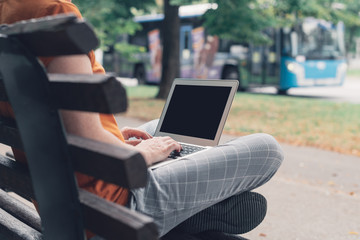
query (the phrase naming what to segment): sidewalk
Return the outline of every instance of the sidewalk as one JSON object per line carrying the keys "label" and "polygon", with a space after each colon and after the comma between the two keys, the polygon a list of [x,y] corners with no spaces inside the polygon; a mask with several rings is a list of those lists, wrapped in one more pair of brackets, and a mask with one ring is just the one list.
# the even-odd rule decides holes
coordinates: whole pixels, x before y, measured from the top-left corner
{"label": "sidewalk", "polygon": [[[360,158],[321,150],[315,148],[290,146],[286,144],[281,144],[285,154],[285,160],[278,172],[272,180],[257,190],[268,199],[268,213],[262,224],[254,230],[243,236],[253,240],[322,240],[360,240]],[[140,126],[144,121],[117,116],[120,127],[125,126]],[[225,142],[234,137],[225,134],[220,141]]]}
{"label": "sidewalk", "polygon": [[[360,158],[317,149],[308,147],[297,147],[285,144],[281,144],[285,154],[285,160],[277,173],[272,180],[257,190],[268,199],[268,213],[261,225],[243,236],[253,240],[360,240]],[[139,120],[117,116],[119,127],[128,126],[137,127],[145,122]],[[219,142],[226,142],[234,137],[225,134]],[[0,147],[0,151],[4,153],[8,148]]]}

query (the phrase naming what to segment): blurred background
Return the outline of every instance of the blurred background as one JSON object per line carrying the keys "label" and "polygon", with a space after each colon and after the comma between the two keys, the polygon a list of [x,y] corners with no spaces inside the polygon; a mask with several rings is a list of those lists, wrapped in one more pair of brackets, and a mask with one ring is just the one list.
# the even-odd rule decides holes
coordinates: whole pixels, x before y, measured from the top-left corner
{"label": "blurred background", "polygon": [[275,86],[278,94],[286,94],[290,88],[317,86],[339,86],[343,84],[347,69],[352,73],[358,71],[351,68],[359,65],[360,51],[360,16],[359,18],[360,2],[353,0],[318,0],[314,1],[296,0],[227,0],[223,1],[155,0],[138,1],[134,0],[126,0],[85,1],[77,0],[73,2],[78,5],[84,16],[93,24],[102,43],[98,56],[108,72],[112,72],[121,77],[136,78],[141,84],[145,83],[160,84],[160,91],[157,98],[165,98],[168,91],[167,84],[175,77],[198,78],[239,79],[241,91],[256,86]]}
{"label": "blurred background", "polygon": [[234,135],[243,135],[255,132],[268,132],[280,141],[294,145],[310,146],[352,155],[360,156],[360,119],[360,1],[356,0],[239,0],[205,1],[175,0],[118,0],[88,1],[74,0],[87,20],[94,26],[101,43],[97,52],[98,59],[104,66],[107,72],[115,75],[128,86],[130,106],[127,116],[147,120],[159,117],[164,102],[174,78],[238,79],[240,83],[239,90],[235,100],[224,132]]}
{"label": "blurred background", "polygon": [[285,149],[285,161],[279,171],[271,181],[259,190],[267,197],[269,209],[264,222],[258,228],[246,235],[251,239],[295,239],[360,240],[360,177],[359,172],[360,159],[360,0],[221,0],[205,1],[173,0],[73,0],[85,17],[94,27],[101,44],[95,54],[108,73],[113,74],[126,86],[129,99],[129,108],[126,114],[116,116],[120,125],[136,125],[159,117],[172,82],[175,77],[213,79],[238,79],[240,85],[225,127],[223,140],[258,132],[265,132],[274,136]]}

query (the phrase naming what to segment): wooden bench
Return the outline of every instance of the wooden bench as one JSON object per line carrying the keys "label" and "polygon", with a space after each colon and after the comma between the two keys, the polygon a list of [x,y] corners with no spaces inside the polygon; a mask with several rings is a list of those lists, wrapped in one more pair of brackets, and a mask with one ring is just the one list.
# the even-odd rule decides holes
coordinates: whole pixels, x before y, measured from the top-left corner
{"label": "wooden bench", "polygon": [[[78,54],[85,54],[98,45],[98,41],[91,28],[87,23],[73,16],[65,15],[35,20],[25,21],[0,27],[0,101],[10,102],[16,119],[0,118],[0,143],[23,150],[27,156],[28,167],[5,155],[0,155],[0,239],[31,239],[68,240],[85,238],[84,228],[106,239],[138,239],[147,240],[158,239],[157,229],[151,218],[130,210],[125,207],[107,201],[86,191],[78,189],[74,176],[74,170],[130,189],[145,186],[147,179],[147,167],[143,158],[139,153],[92,140],[66,134],[58,113],[59,109],[88,111],[113,114],[125,111],[127,107],[126,91],[114,77],[105,75],[74,75],[48,74],[37,60],[37,56],[52,56]],[[23,198],[29,200],[34,199],[38,202],[40,215],[32,208],[25,204],[8,192],[14,192]]]}

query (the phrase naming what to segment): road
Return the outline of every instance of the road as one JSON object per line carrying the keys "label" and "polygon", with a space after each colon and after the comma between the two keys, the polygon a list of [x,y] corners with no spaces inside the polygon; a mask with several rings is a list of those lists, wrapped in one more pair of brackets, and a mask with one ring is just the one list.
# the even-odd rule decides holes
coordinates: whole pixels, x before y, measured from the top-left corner
{"label": "road", "polygon": [[[334,101],[339,102],[347,102],[351,103],[360,104],[360,78],[354,77],[347,77],[342,86],[326,87],[317,87],[297,88],[293,88],[288,90],[288,96],[300,97],[316,99],[321,99]],[[253,93],[268,94],[276,94],[278,90],[274,87],[260,87],[256,88],[251,88],[247,91]],[[137,86],[137,80],[128,78],[118,78],[122,83],[128,86]]]}
{"label": "road", "polygon": [[[290,96],[310,98],[318,99],[322,99],[340,102],[347,102],[351,103],[360,104],[360,78],[352,77],[347,77],[343,85],[339,87],[319,87],[299,88],[295,88],[289,89],[288,94]],[[276,93],[276,89],[272,87],[265,87],[263,88],[256,88],[250,90],[254,93],[275,94]]]}
{"label": "road", "polygon": [[358,173],[360,158],[322,150],[306,147],[299,147],[282,144],[285,155],[285,160],[277,173],[272,180],[257,190],[259,192],[266,196],[268,203],[268,213],[262,224],[258,227],[244,236],[252,240],[350,240],[360,240],[360,176]]}

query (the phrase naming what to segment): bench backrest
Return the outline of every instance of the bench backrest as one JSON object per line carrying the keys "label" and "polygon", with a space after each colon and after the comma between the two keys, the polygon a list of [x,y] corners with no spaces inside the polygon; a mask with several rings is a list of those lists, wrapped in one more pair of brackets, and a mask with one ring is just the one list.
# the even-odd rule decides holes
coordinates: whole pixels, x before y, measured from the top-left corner
{"label": "bench backrest", "polygon": [[125,89],[114,77],[105,75],[76,75],[48,74],[38,61],[36,56],[52,56],[76,54],[85,54],[97,46],[98,40],[87,23],[72,16],[57,16],[0,27],[0,101],[10,102],[16,120],[0,117],[0,143],[25,151],[28,162],[27,167],[6,156],[0,155],[0,188],[14,192],[26,199],[36,199],[39,205],[41,224],[36,213],[11,197],[4,191],[0,191],[0,233],[16,236],[12,239],[84,239],[84,228],[108,239],[157,239],[157,229],[152,219],[77,188],[74,170],[130,189],[145,186],[147,179],[147,168],[144,160],[139,153],[92,140],[66,134],[59,116],[59,109],[87,111],[112,114],[125,111],[127,107],[127,99]]}

